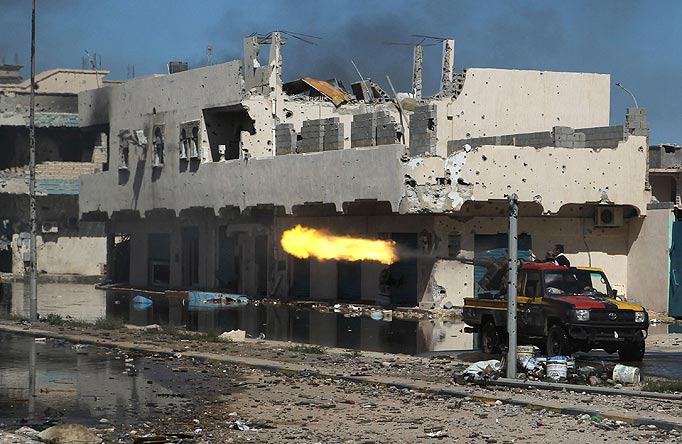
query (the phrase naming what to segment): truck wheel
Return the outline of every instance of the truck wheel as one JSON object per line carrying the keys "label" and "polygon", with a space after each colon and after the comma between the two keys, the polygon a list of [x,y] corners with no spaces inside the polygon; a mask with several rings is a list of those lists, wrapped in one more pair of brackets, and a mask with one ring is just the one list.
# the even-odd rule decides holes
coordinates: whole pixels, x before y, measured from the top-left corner
{"label": "truck wheel", "polygon": [[500,337],[495,324],[491,322],[487,322],[482,328],[480,332],[480,347],[483,352],[489,354],[494,354],[499,352],[500,348]]}
{"label": "truck wheel", "polygon": [[645,340],[639,333],[635,340],[626,342],[622,347],[618,349],[619,356],[620,360],[625,361],[642,361],[645,353]]}
{"label": "truck wheel", "polygon": [[553,325],[549,330],[547,337],[546,346],[547,356],[565,356],[570,354],[568,337],[564,329],[559,325]]}

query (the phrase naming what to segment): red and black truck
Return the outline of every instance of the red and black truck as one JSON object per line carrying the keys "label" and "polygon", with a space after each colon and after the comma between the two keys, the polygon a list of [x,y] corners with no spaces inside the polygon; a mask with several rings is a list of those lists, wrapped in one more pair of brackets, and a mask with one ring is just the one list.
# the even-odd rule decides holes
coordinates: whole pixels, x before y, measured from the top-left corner
{"label": "red and black truck", "polygon": [[[536,344],[549,356],[569,355],[574,352],[595,349],[603,349],[609,353],[618,352],[622,361],[642,361],[644,354],[649,322],[647,311],[641,306],[622,301],[610,284],[604,272],[598,268],[556,266],[552,263],[521,262],[518,273],[517,326],[518,344]],[[478,333],[480,346],[485,353],[496,353],[507,341],[507,281],[506,259],[503,266],[491,267],[479,283],[484,290],[475,298],[465,298],[463,312],[464,322],[469,325],[466,331]]]}

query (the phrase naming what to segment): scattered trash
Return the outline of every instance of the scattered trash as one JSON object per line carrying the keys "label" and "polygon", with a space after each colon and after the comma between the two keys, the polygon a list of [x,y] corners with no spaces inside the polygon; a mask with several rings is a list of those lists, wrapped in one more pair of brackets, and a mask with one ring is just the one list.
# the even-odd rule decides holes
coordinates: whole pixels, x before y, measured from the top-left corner
{"label": "scattered trash", "polygon": [[77,354],[86,354],[88,353],[87,346],[83,344],[75,344],[71,347],[76,351]]}
{"label": "scattered trash", "polygon": [[158,324],[152,324],[144,326],[144,330],[158,330],[160,331],[162,329],[160,325]]}
{"label": "scattered trash", "polygon": [[40,393],[67,393],[74,392],[77,390],[73,389],[51,389],[47,387],[41,387],[39,390]]}
{"label": "scattered trash", "polygon": [[37,437],[42,441],[54,444],[70,444],[74,443],[85,444],[100,444],[102,441],[91,429],[79,424],[63,424],[50,427],[37,434]]}
{"label": "scattered trash", "polygon": [[242,421],[238,420],[234,422],[233,428],[242,431],[258,431],[261,429],[251,427],[249,426],[245,423]]}
{"label": "scattered trash", "polygon": [[518,356],[517,361],[518,359],[518,364],[524,369],[531,372],[535,370],[539,367],[539,364],[535,358],[531,356]]}
{"label": "scattered trash", "polygon": [[152,300],[146,297],[139,295],[137,295],[133,297],[133,304],[137,305],[146,306],[152,305]]}
{"label": "scattered trash", "polygon": [[521,359],[519,358],[527,356],[534,358],[539,354],[540,350],[537,346],[531,345],[520,345],[522,346],[517,346],[517,359]]}
{"label": "scattered trash", "polygon": [[498,374],[501,370],[501,362],[498,360],[488,360],[486,361],[479,361],[469,366],[462,374],[466,380],[476,381],[489,379]]}
{"label": "scattered trash", "polygon": [[45,337],[36,337],[34,341],[37,343],[45,343],[47,338]]}
{"label": "scattered trash", "polygon": [[546,372],[548,377],[554,380],[566,380],[567,376],[567,360],[565,356],[554,356],[547,359],[547,370]]}
{"label": "scattered trash", "polygon": [[18,434],[32,438],[36,438],[39,433],[38,431],[32,428],[27,426],[24,426],[14,431],[14,433]]}
{"label": "scattered trash", "polygon": [[370,318],[374,320],[382,320],[383,318],[383,312],[381,311],[372,311],[370,314]]}
{"label": "scattered trash", "polygon": [[257,339],[260,340],[265,340],[266,336],[265,333],[261,332],[258,336]]}
{"label": "scattered trash", "polygon": [[632,384],[636,384],[640,382],[640,369],[637,367],[628,366],[620,364],[617,364],[613,370],[613,381],[617,383]]}
{"label": "scattered trash", "polygon": [[138,436],[133,439],[133,444],[148,443],[172,443],[187,442],[182,439],[190,439],[194,437],[191,435],[179,433],[180,434],[171,434],[163,435],[147,434],[142,436]]}
{"label": "scattered trash", "polygon": [[188,296],[189,300],[187,305],[193,309],[199,309],[223,307],[239,307],[249,304],[250,300],[248,296],[236,294],[197,291],[190,291]]}
{"label": "scattered trash", "polygon": [[218,336],[219,340],[230,342],[244,342],[246,338],[246,332],[243,330],[232,330],[228,332],[224,332]]}

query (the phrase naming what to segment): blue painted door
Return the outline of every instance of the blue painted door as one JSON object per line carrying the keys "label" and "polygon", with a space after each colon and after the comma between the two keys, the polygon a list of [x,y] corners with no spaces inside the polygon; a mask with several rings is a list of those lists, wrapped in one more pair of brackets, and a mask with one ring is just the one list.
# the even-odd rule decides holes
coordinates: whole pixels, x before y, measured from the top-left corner
{"label": "blue painted door", "polygon": [[669,307],[669,315],[675,317],[682,317],[682,221],[673,222],[672,237],[672,244],[670,254],[670,262]]}

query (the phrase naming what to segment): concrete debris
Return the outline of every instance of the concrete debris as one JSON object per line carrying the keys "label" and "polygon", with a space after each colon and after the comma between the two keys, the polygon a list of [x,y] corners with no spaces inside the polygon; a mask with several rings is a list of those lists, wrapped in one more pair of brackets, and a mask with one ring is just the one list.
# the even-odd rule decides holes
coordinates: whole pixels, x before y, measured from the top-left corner
{"label": "concrete debris", "polygon": [[82,425],[76,424],[65,424],[49,427],[41,432],[36,436],[42,441],[51,444],[99,444],[103,441],[92,430]]}
{"label": "concrete debris", "polygon": [[219,340],[230,342],[244,342],[246,338],[246,332],[243,330],[232,330],[228,332],[224,332],[218,336]]}

